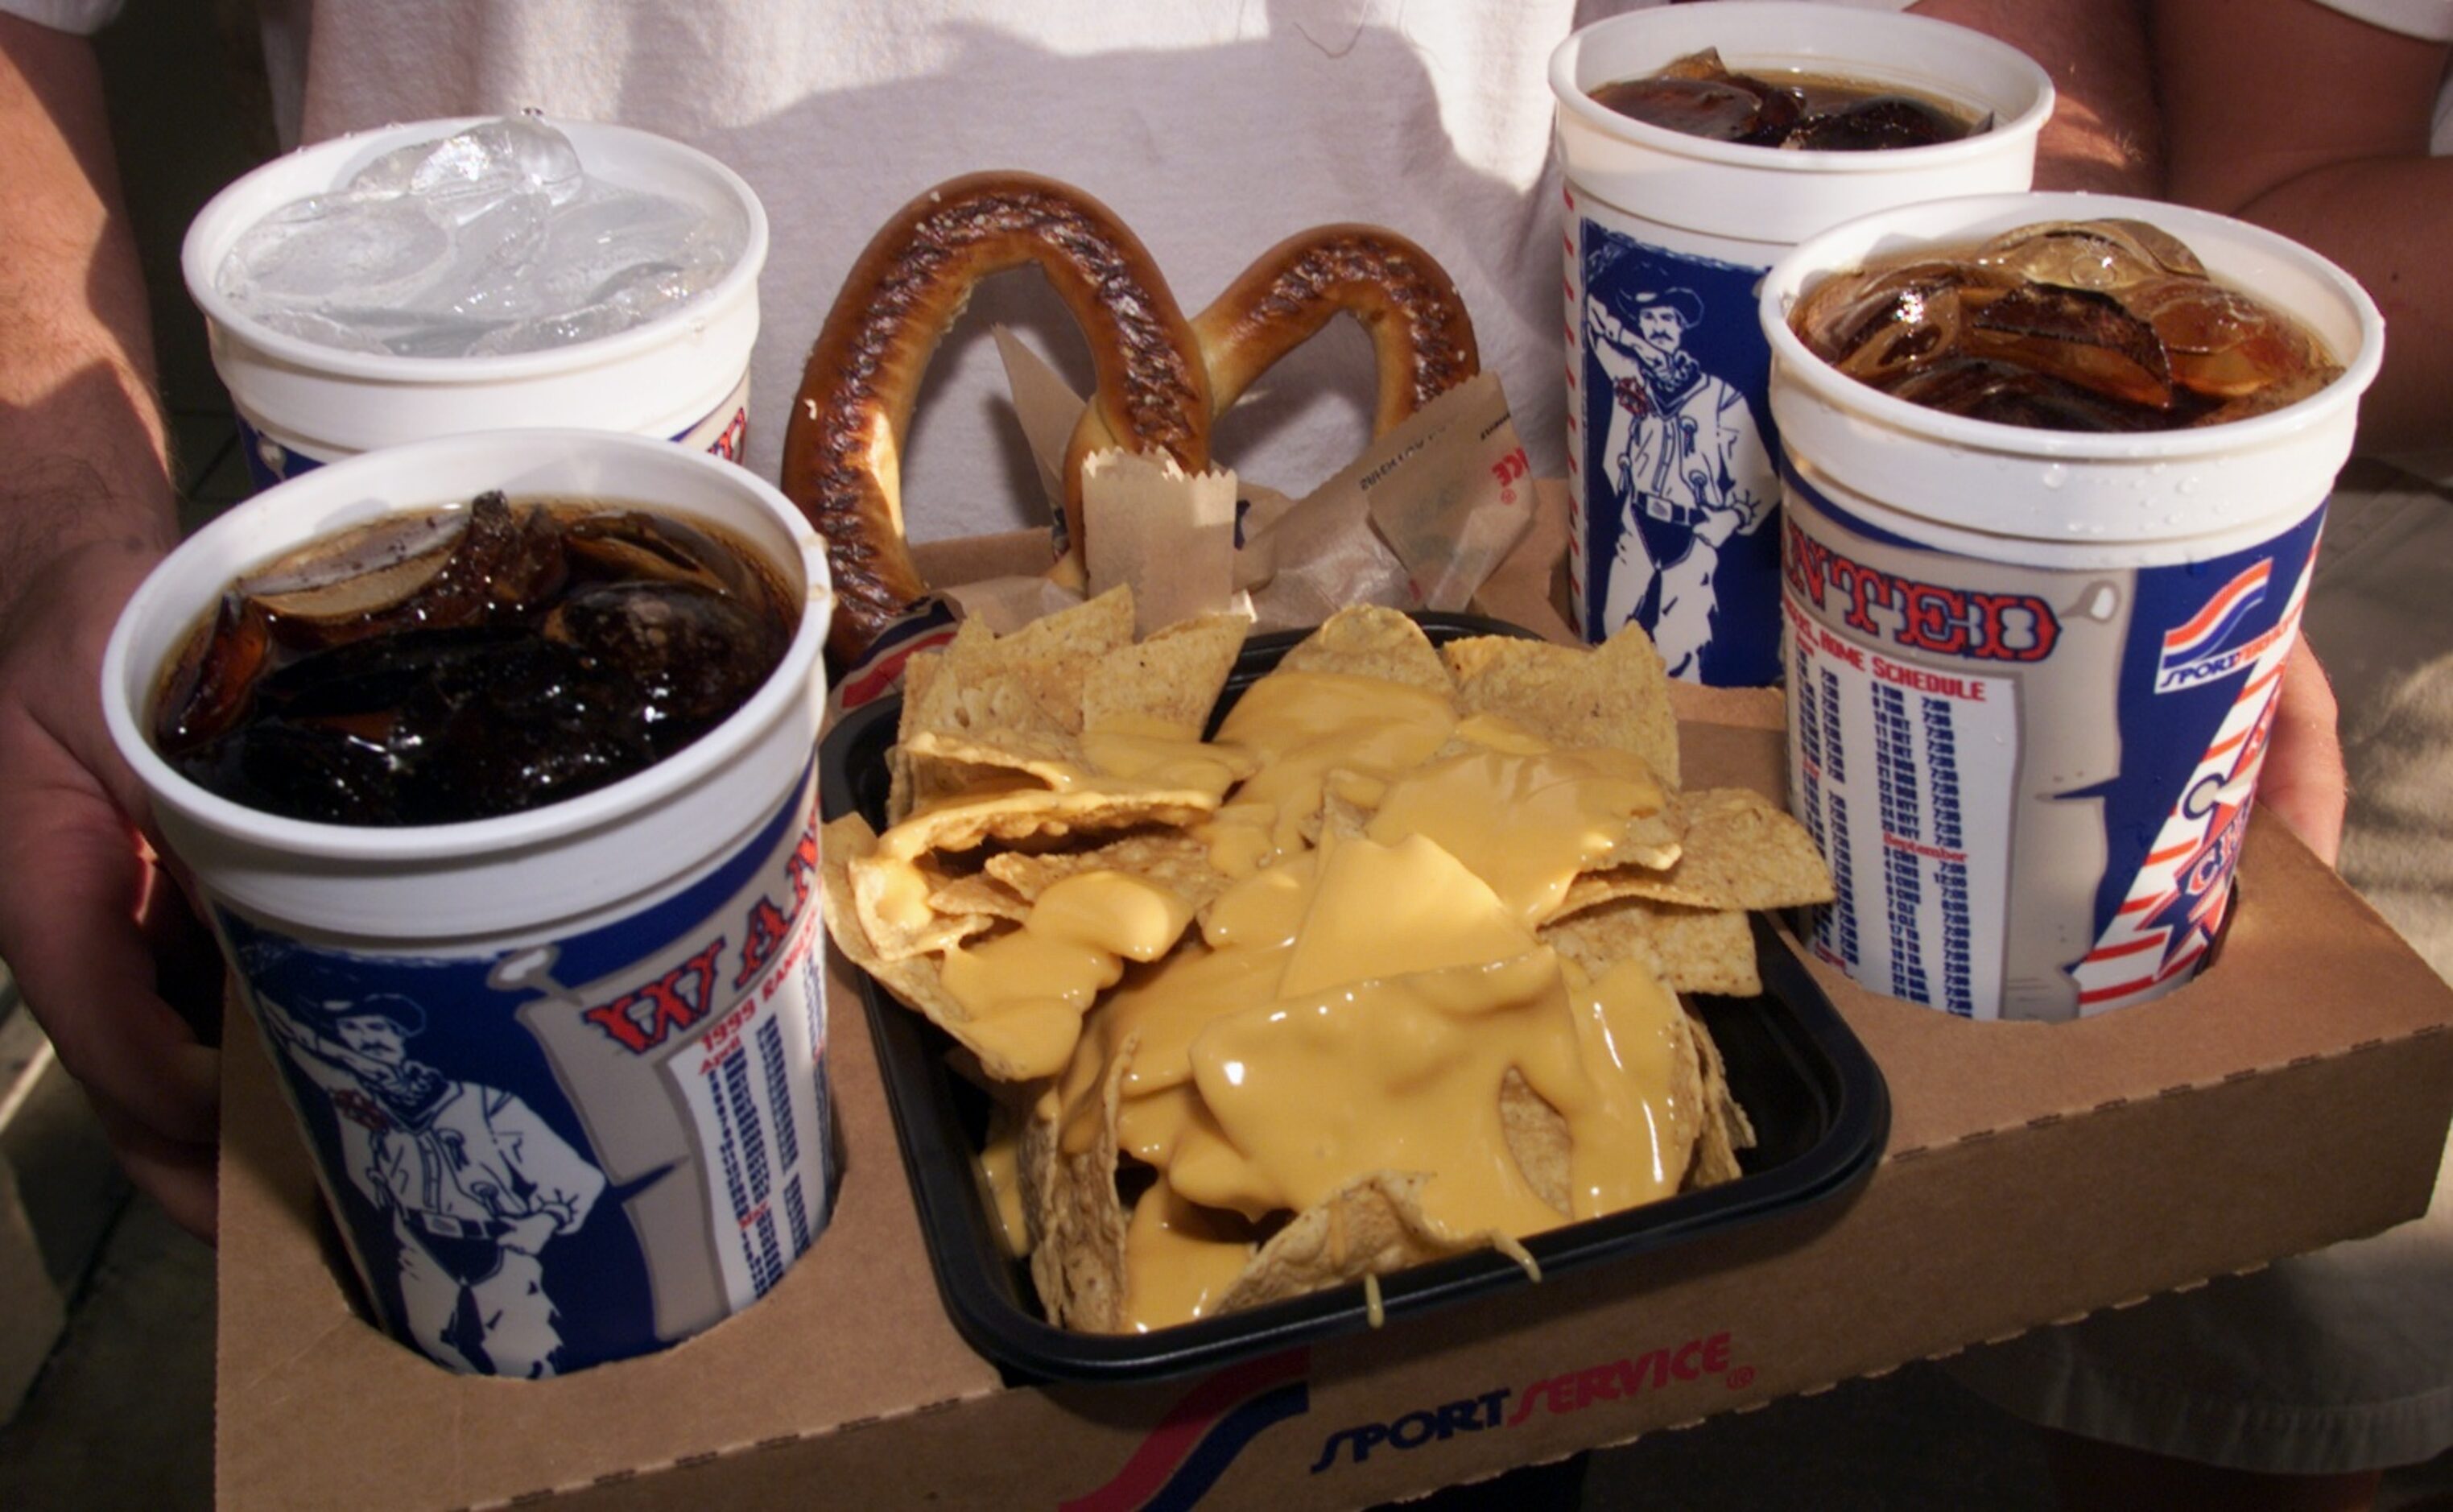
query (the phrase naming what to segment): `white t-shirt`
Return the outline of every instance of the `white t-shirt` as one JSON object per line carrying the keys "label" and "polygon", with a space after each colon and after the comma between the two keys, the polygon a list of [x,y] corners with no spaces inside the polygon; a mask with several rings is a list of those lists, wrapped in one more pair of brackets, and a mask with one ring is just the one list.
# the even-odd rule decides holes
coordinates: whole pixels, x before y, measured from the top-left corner
{"label": "white t-shirt", "polygon": [[[1456,279],[1477,329],[1485,368],[1500,373],[1538,469],[1564,469],[1561,262],[1547,59],[1573,28],[1621,6],[1575,0],[1393,7],[1367,0],[1160,0],[1127,6],[1089,0],[916,0],[858,6],[768,0],[676,5],[660,0],[274,0],[267,6],[276,103],[294,97],[305,140],[397,120],[542,108],[548,115],[618,121],[692,143],[741,172],[764,200],[772,228],[752,382],[748,464],[771,478],[803,364],[845,273],[871,234],[903,204],[940,180],[975,169],[1022,169],[1075,184],[1107,204],[1144,241],[1187,314],[1198,310],[1262,251],[1294,231],[1337,220],[1382,223],[1422,243]],[[914,420],[902,487],[914,539],[1014,527],[1043,518],[990,336],[992,322],[1012,325],[1087,391],[1088,361],[1068,315],[1034,274],[991,280],[939,353]],[[1306,489],[1350,461],[1367,435],[1373,383],[1369,348],[1349,322],[1337,322],[1245,400],[1218,430],[1218,457],[1272,487]]]}

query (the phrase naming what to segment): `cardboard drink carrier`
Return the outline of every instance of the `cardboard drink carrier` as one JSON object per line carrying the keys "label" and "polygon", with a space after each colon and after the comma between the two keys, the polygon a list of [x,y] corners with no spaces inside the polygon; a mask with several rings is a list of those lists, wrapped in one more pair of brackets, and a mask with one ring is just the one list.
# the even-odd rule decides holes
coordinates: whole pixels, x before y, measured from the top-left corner
{"label": "cardboard drink carrier", "polygon": [[[229,1036],[225,1074],[217,1360],[217,1496],[229,1507],[941,1505],[1351,1507],[1406,1499],[2048,1325],[2389,1226],[2425,1210],[2453,1107],[2453,991],[2276,821],[2256,818],[2238,874],[2240,899],[2215,964],[2168,997],[2075,1024],[1972,1023],[1870,993],[1806,957],[1778,920],[1757,916],[1762,974],[1783,1020],[1734,998],[1704,1008],[1765,1140],[1737,1181],[1530,1240],[1541,1279],[1484,1253],[1389,1276],[1366,1307],[1361,1283],[1144,1336],[1057,1335],[1034,1320],[1012,1269],[980,1254],[980,1184],[960,1115],[931,1104],[944,1058],[916,1016],[879,1001],[837,949],[827,951],[825,1035],[843,1178],[825,1236],[754,1305],[673,1347],[538,1382],[450,1375],[369,1323],[269,1066],[250,1035]],[[1303,500],[1134,460],[1092,460],[1082,491],[1088,591],[1130,582],[1143,633],[1207,608],[1248,606],[1261,631],[1298,629],[1358,599],[1432,616],[1464,611],[1566,643],[1566,489],[1530,477],[1494,380],[1446,392]],[[1785,793],[1780,693],[1669,685],[1685,786]],[[924,547],[922,572],[960,610],[1002,632],[1069,600],[1048,583],[1046,531]],[[1016,404],[1049,482],[1080,402],[1008,344]],[[891,676],[841,678],[828,809],[868,801],[858,726]]]}
{"label": "cardboard drink carrier", "polygon": [[[1785,929],[1766,928],[1765,945],[1824,995],[1888,1085],[1888,1133],[1842,1189],[1786,1212],[1391,1313],[1384,1325],[1307,1329],[1113,1381],[1053,1380],[977,1346],[948,1310],[926,1215],[943,1192],[913,1190],[856,970],[829,950],[827,1025],[845,1177],[828,1234],[760,1303],[675,1348],[540,1383],[453,1377],[390,1341],[363,1315],[269,1066],[249,1036],[231,1035],[226,1055],[217,1363],[217,1493],[229,1507],[448,1508],[547,1502],[589,1506],[851,1504],[1359,1506],[1401,1499],[1892,1369],[2384,1228],[2425,1210],[2453,1104],[2453,991],[2276,821],[2257,818],[2239,872],[2241,902],[2216,964],[2168,998],[2080,1023],[1970,1023],[1868,993],[1800,954]],[[1564,642],[1565,489],[1489,467],[1523,517],[1470,607]],[[1672,686],[1689,782],[1784,792],[1778,693]],[[1047,561],[1047,536],[1027,532],[926,547],[922,565],[938,586],[1028,579]]]}

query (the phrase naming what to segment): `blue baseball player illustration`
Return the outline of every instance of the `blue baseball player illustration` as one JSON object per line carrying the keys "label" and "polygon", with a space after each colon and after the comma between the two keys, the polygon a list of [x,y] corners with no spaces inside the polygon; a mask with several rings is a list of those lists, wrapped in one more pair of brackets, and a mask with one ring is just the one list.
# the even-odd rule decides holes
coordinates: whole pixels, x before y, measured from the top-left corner
{"label": "blue baseball player illustration", "polygon": [[1602,600],[1608,628],[1635,620],[1648,627],[1672,676],[1694,679],[1715,630],[1717,575],[1723,549],[1732,538],[1760,531],[1778,497],[1775,470],[1743,393],[1705,369],[1685,348],[1686,336],[1705,319],[1704,300],[1690,288],[1642,289],[1622,282],[1592,290],[1585,303],[1591,350],[1611,382],[1612,402],[1601,454],[1604,483],[1623,517]]}
{"label": "blue baseball player illustration", "polygon": [[533,1378],[552,1375],[561,1341],[539,1256],[549,1239],[580,1228],[606,1185],[606,1177],[518,1097],[505,1090],[452,1079],[408,1054],[408,1043],[426,1028],[420,1005],[400,994],[374,993],[353,999],[265,1006],[260,1019],[297,1069],[330,1097],[340,1132],[344,1170],[368,1200],[389,1216],[399,1250],[399,1282],[409,1330],[431,1355],[477,1373]]}

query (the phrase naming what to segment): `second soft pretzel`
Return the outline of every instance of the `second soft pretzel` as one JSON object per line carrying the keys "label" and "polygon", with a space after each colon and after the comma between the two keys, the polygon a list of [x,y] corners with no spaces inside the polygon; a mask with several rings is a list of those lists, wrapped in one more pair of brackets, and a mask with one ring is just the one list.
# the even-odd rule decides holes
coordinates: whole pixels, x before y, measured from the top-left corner
{"label": "second soft pretzel", "polygon": [[1413,242],[1377,226],[1347,224],[1322,227],[1291,236],[1261,256],[1192,321],[1211,395],[1213,420],[1230,407],[1262,373],[1341,313],[1353,314],[1373,342],[1379,380],[1374,436],[1385,434],[1438,395],[1479,373],[1475,333],[1451,280],[1440,265]]}

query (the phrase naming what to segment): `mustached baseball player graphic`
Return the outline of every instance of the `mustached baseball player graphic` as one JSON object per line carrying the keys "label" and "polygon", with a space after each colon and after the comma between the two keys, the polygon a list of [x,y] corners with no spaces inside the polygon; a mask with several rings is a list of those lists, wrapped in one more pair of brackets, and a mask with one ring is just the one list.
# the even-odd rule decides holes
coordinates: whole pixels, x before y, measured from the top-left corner
{"label": "mustached baseball player graphic", "polygon": [[530,1378],[553,1375],[561,1342],[539,1255],[549,1240],[579,1229],[607,1184],[605,1176],[512,1092],[450,1078],[409,1054],[408,1044],[426,1028],[422,1007],[400,994],[375,993],[357,998],[263,1005],[262,1022],[296,1069],[329,1097],[340,1133],[344,1168],[363,1195],[389,1217],[398,1246],[400,1290],[409,1328],[437,1360],[460,1360],[471,1372]]}

